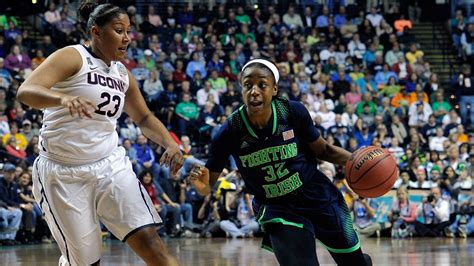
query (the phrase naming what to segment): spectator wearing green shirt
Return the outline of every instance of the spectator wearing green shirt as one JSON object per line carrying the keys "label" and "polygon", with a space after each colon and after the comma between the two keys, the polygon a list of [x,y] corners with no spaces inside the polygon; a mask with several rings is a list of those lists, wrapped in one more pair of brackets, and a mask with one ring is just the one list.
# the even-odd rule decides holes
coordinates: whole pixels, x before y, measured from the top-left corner
{"label": "spectator wearing green shirt", "polygon": [[363,114],[364,112],[364,108],[367,104],[368,105],[369,111],[370,114],[375,116],[377,111],[377,107],[375,103],[373,101],[371,93],[365,93],[361,102],[358,103],[356,112],[359,116]]}
{"label": "spectator wearing green shirt", "polygon": [[396,77],[391,76],[388,81],[388,84],[383,86],[382,85],[381,93],[385,96],[390,98],[394,96],[395,94],[399,92],[401,87],[397,82],[395,78]]}
{"label": "spectator wearing green shirt", "polygon": [[438,121],[440,121],[444,116],[444,115],[448,114],[452,107],[451,106],[444,98],[443,92],[439,91],[437,92],[436,93],[435,100],[432,105],[433,112]]}
{"label": "spectator wearing green shirt", "polygon": [[247,24],[243,24],[241,27],[241,32],[237,33],[235,36],[236,42],[244,45],[249,44],[256,41],[255,35],[251,32],[249,32],[249,29]]}
{"label": "spectator wearing green shirt", "polygon": [[190,135],[191,131],[195,126],[196,120],[199,115],[199,107],[195,103],[191,102],[191,95],[186,93],[182,95],[182,101],[177,104],[175,112],[178,118],[178,128],[179,132],[178,132],[180,136],[186,135]]}
{"label": "spectator wearing green shirt", "polygon": [[212,89],[216,90],[217,91],[219,95],[221,95],[227,91],[227,86],[226,81],[224,78],[220,77],[217,71],[215,70],[214,69],[211,73],[211,76],[208,81],[211,83]]}
{"label": "spectator wearing green shirt", "polygon": [[243,7],[244,6],[239,6],[237,10],[236,20],[241,24],[245,24],[248,25],[252,22],[251,21],[250,17],[246,14],[245,15],[245,11]]}
{"label": "spectator wearing green shirt", "polygon": [[156,68],[156,64],[155,59],[153,52],[149,49],[146,49],[144,52],[144,59],[143,59],[145,66],[146,69],[151,70],[155,69]]}

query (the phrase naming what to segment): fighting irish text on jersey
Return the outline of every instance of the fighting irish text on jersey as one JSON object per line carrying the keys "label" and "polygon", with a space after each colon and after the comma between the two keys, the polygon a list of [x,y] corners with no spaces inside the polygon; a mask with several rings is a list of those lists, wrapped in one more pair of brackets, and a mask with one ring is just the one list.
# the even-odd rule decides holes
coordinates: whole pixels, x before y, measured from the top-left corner
{"label": "fighting irish text on jersey", "polygon": [[300,103],[278,98],[272,101],[272,116],[266,128],[260,130],[252,127],[246,112],[243,106],[229,117],[217,137],[211,148],[211,156],[206,166],[212,171],[220,172],[227,163],[227,159],[231,154],[236,161],[248,190],[255,195],[257,199],[270,201],[280,199],[286,195],[297,190],[316,175],[320,175],[308,149],[308,143],[312,142],[319,138],[320,134],[314,126],[309,114],[305,107]]}

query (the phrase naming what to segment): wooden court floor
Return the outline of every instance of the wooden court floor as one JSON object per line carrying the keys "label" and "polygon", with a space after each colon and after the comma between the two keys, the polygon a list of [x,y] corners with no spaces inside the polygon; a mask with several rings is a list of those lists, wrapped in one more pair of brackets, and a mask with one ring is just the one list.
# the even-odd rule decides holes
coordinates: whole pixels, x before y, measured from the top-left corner
{"label": "wooden court floor", "polygon": [[[363,250],[371,255],[375,266],[376,265],[474,265],[474,238],[462,239],[451,239],[439,238],[435,239],[419,238],[400,240],[393,240],[389,238],[371,239],[362,239]],[[200,266],[231,266],[236,265],[241,266],[263,266],[278,265],[272,253],[259,248],[261,239],[234,239],[214,238],[212,239],[164,239],[170,250],[180,261],[181,265]],[[41,244],[28,246],[0,247],[0,265],[20,265],[29,266],[56,265],[60,254],[56,244]],[[144,265],[128,246],[116,240],[107,240],[103,246],[103,254],[100,265]],[[318,258],[321,265],[334,265],[333,260],[323,247],[317,245]]]}

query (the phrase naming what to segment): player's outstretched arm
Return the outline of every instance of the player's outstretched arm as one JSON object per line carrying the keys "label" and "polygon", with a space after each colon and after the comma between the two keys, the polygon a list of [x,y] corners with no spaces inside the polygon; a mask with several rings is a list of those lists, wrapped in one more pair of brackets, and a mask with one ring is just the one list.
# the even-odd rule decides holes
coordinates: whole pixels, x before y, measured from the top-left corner
{"label": "player's outstretched arm", "polygon": [[201,195],[204,196],[208,195],[211,191],[221,173],[210,171],[206,167],[202,166],[194,166],[191,171],[188,178],[193,186],[195,187],[197,192]]}
{"label": "player's outstretched arm", "polygon": [[178,144],[173,139],[166,128],[160,120],[154,116],[147,106],[145,101],[139,90],[138,85],[136,81],[129,71],[129,75],[130,85],[127,91],[124,110],[140,128],[144,135],[156,143],[162,146],[166,149],[160,160],[160,163],[170,165],[170,168],[173,175],[177,174],[178,170],[182,167],[184,161],[182,153],[181,154]]}
{"label": "player's outstretched arm", "polygon": [[319,159],[340,165],[345,165],[346,161],[351,157],[351,153],[344,149],[328,143],[320,136],[318,139],[309,144],[312,151],[316,156]]}
{"label": "player's outstretched arm", "polygon": [[71,115],[77,115],[81,117],[85,116],[90,117],[95,108],[91,101],[82,97],[66,95],[56,91],[50,90],[57,82],[62,81],[72,76],[78,72],[82,66],[82,60],[78,51],[73,48],[67,47],[55,52],[50,56],[41,64],[30,75],[23,83],[18,90],[17,95],[17,99],[21,102],[33,108],[39,109],[62,106],[68,107]]}

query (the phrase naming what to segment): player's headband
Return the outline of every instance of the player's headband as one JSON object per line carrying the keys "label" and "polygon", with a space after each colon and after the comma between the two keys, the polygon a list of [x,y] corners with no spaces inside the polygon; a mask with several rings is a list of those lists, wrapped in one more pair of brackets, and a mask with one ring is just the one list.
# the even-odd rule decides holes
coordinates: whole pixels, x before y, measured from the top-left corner
{"label": "player's headband", "polygon": [[270,69],[273,74],[275,79],[275,83],[278,83],[279,79],[279,72],[276,66],[271,62],[267,60],[263,59],[254,59],[246,63],[242,69],[242,72],[250,65],[254,63],[259,63],[264,65],[268,68]]}

